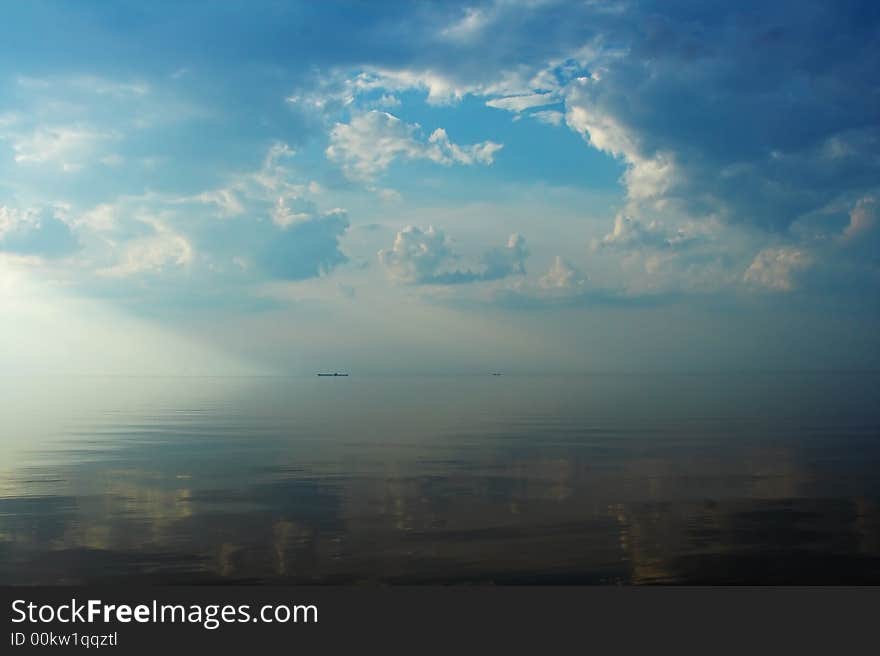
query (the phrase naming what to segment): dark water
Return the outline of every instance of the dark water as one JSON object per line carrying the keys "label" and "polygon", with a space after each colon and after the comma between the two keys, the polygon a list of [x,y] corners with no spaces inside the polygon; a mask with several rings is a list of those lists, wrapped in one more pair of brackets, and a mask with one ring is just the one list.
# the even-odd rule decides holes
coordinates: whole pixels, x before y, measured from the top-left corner
{"label": "dark water", "polygon": [[579,377],[317,378],[6,378],[0,386],[0,583],[156,582],[393,583],[880,583],[880,376],[873,374],[765,374],[730,376],[599,375]]}

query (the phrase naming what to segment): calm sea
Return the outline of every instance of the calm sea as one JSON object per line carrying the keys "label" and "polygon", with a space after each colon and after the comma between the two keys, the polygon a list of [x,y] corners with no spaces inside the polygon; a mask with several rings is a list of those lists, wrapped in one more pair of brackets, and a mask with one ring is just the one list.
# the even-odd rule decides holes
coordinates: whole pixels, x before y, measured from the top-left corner
{"label": "calm sea", "polygon": [[768,373],[743,375],[594,375],[563,377],[518,376],[293,378],[0,378],[0,583],[187,582],[274,583],[634,583],[880,583],[880,374],[790,374]]}

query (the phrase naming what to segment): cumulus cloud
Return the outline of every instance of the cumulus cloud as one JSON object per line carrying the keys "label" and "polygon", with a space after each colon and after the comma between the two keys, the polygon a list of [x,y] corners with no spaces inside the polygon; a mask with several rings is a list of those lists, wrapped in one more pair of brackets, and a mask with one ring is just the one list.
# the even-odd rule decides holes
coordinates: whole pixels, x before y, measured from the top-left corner
{"label": "cumulus cloud", "polygon": [[485,267],[479,278],[481,280],[496,280],[512,275],[525,274],[525,261],[529,254],[524,237],[516,233],[509,236],[506,246],[489,250],[483,256],[482,260]]}
{"label": "cumulus cloud", "polygon": [[[489,50],[468,39],[454,41],[463,54],[423,76],[418,66],[390,75],[373,75],[372,85],[430,89],[428,98],[483,97],[487,105],[548,122],[563,122],[592,146],[622,161],[627,166],[623,179],[632,214],[641,218],[659,207],[673,207],[694,219],[710,215],[734,224],[762,227],[779,235],[803,217],[843,198],[869,194],[880,174],[880,129],[877,122],[876,71],[880,69],[880,44],[874,36],[880,17],[863,3],[779,2],[756,11],[750,3],[708,7],[701,3],[660,3],[644,0],[622,4],[586,3],[565,8],[565,20],[559,21],[560,7],[551,3],[489,3],[450,16],[441,33],[450,36],[481,33],[490,20],[498,39]],[[476,51],[482,54],[483,66],[472,65]],[[536,108],[559,103],[560,110]],[[815,43],[822,42],[822,56],[817,56]],[[538,32],[555,38],[533,39]]]}
{"label": "cumulus cloud", "polygon": [[866,196],[858,201],[850,213],[849,218],[849,223],[843,233],[844,240],[849,241],[857,240],[862,238],[875,230],[877,223],[878,208],[876,199],[872,196]]}
{"label": "cumulus cloud", "polygon": [[[437,13],[436,45],[443,55],[411,58],[406,67],[366,65],[355,71],[333,70],[328,77],[343,93],[354,120],[338,124],[328,153],[353,178],[370,179],[399,158],[468,163],[481,160],[477,152],[446,145],[441,133],[436,141],[416,139],[405,124],[356,113],[385,94],[420,90],[431,105],[455,103],[470,95],[486,105],[553,125],[563,125],[625,166],[621,180],[627,201],[608,234],[593,242],[596,249],[619,254],[632,264],[640,249],[638,268],[657,277],[662,270],[683,289],[682,275],[698,275],[711,262],[713,280],[737,285],[757,248],[769,241],[809,255],[816,271],[821,259],[843,257],[833,248],[817,248],[791,229],[812,217],[833,214],[832,208],[875,194],[880,172],[880,129],[877,124],[876,71],[880,69],[880,47],[873,36],[879,17],[857,3],[835,6],[820,2],[780,2],[756,12],[748,4],[706,7],[701,3],[658,3],[638,0],[623,4],[586,3],[563,8],[553,3],[490,2]],[[829,239],[849,246],[851,256],[870,268],[877,259],[864,236],[873,233],[874,210],[867,201],[849,215],[849,226]],[[709,245],[698,224],[715,225],[719,222],[743,231],[735,237],[729,231]],[[758,280],[763,261],[760,257],[749,278]],[[492,30],[492,48],[484,47],[487,31]],[[822,57],[816,57],[815,42],[823,42]]]}
{"label": "cumulus cloud", "polygon": [[326,274],[334,267],[349,260],[340,249],[339,240],[349,226],[347,214],[342,208],[320,209],[318,202],[323,195],[323,189],[319,183],[306,177],[290,164],[296,154],[295,150],[283,142],[276,142],[269,147],[261,165],[257,170],[238,173],[231,176],[227,186],[176,200],[178,204],[198,203],[214,208],[220,218],[227,219],[224,228],[213,226],[201,235],[212,251],[222,252],[231,258],[242,256],[238,253],[226,252],[230,248],[229,239],[235,249],[248,249],[249,271],[261,271],[275,277],[288,280],[301,280]]}
{"label": "cumulus cloud", "polygon": [[425,231],[415,226],[408,226],[396,234],[391,250],[380,250],[378,256],[379,260],[393,279],[406,283],[420,283],[432,280],[443,265],[454,257],[444,233],[430,225]]}
{"label": "cumulus cloud", "polygon": [[547,270],[536,279],[519,278],[506,285],[489,290],[487,302],[513,309],[537,309],[555,307],[568,307],[601,303],[620,302],[620,293],[611,294],[590,286],[584,273],[565,258],[557,254]]}
{"label": "cumulus cloud", "polygon": [[158,219],[141,217],[141,221],[152,229],[152,234],[127,241],[122,249],[122,256],[117,263],[98,272],[101,275],[108,277],[126,277],[136,274],[151,273],[156,274],[170,269],[188,266],[193,260],[194,250],[188,239]]}
{"label": "cumulus cloud", "polygon": [[279,196],[271,213],[272,221],[278,226],[285,229],[298,222],[306,221],[312,218],[312,214],[307,211],[298,211],[290,205],[292,200],[283,196]]}
{"label": "cumulus cloud", "polygon": [[[856,191],[880,172],[880,163],[855,146],[854,141],[876,143],[878,133],[873,102],[864,103],[877,78],[870,71],[880,59],[880,49],[868,30],[853,28],[859,9],[810,3],[778,3],[758,17],[732,5],[695,14],[684,21],[672,4],[652,7],[642,28],[618,34],[629,46],[625,51],[607,52],[584,64],[598,69],[599,75],[575,78],[563,90],[567,125],[584,135],[594,146],[622,159],[628,165],[625,182],[629,196],[635,200],[677,202],[691,215],[713,213],[729,221],[783,231],[805,213],[822,207],[842,194]],[[814,58],[817,34],[823,34],[823,57]],[[639,2],[628,9],[639,13]],[[829,152],[828,143],[838,146]],[[860,57],[849,56],[856,49]]]}
{"label": "cumulus cloud", "polygon": [[539,283],[541,288],[553,290],[573,290],[585,284],[586,280],[581,273],[562,257],[557,255],[548,271],[540,278]]}
{"label": "cumulus cloud", "polygon": [[425,159],[444,165],[458,164],[467,165],[493,163],[495,154],[503,145],[488,141],[467,145],[459,145],[452,142],[443,128],[437,128],[426,141],[419,140],[419,125],[406,123],[390,113],[374,110],[353,117],[349,123],[337,123],[330,132],[330,144],[326,150],[327,158],[339,164],[350,178],[361,180],[371,180],[388,168],[395,159]]}
{"label": "cumulus cloud", "polygon": [[379,251],[378,258],[391,279],[408,284],[442,284],[449,285],[498,280],[512,275],[525,274],[525,260],[528,255],[524,237],[517,234],[510,235],[506,246],[487,250],[482,257],[480,270],[457,269],[455,263],[460,257],[452,251],[449,241],[442,231],[431,226],[424,230],[414,226],[408,226],[397,233],[391,249]]}
{"label": "cumulus cloud", "polygon": [[118,217],[117,207],[112,203],[101,203],[96,206],[81,213],[74,221],[76,225],[98,232],[104,232],[112,230],[117,225]]}
{"label": "cumulus cloud", "polygon": [[261,165],[257,170],[238,173],[230,177],[228,186],[177,200],[178,203],[197,203],[212,206],[225,221],[220,225],[205,226],[196,237],[212,253],[225,256],[229,261],[247,262],[247,267],[236,266],[239,271],[286,280],[304,280],[325,275],[337,266],[348,261],[340,246],[340,239],[349,227],[347,212],[340,208],[320,209],[318,200],[324,195],[321,185],[305,176],[291,164],[297,152],[284,142],[276,142],[269,147]]}
{"label": "cumulus cloud", "polygon": [[357,95],[375,90],[405,91],[412,89],[421,89],[427,92],[427,103],[435,105],[449,104],[459,100],[470,91],[469,87],[461,85],[451,77],[441,72],[429,69],[367,67],[355,77],[351,85]]}
{"label": "cumulus cloud", "polygon": [[812,264],[812,259],[807,252],[791,247],[782,247],[778,248],[767,248],[758,253],[742,277],[744,281],[770,290],[787,292],[793,290],[796,285],[796,275],[805,270]]}
{"label": "cumulus cloud", "polygon": [[114,280],[127,279],[137,276],[149,276],[155,285],[172,280],[167,274],[186,271],[186,277],[173,293],[184,293],[186,289],[207,285],[210,279],[230,285],[257,283],[265,279],[304,280],[324,275],[349,260],[341,249],[340,240],[350,225],[346,212],[339,208],[322,208],[317,201],[323,194],[321,187],[290,164],[295,152],[286,144],[278,141],[269,147],[261,164],[256,169],[227,174],[225,186],[185,196],[155,192],[132,196],[119,196],[112,202],[105,202],[84,210],[70,210],[71,222],[82,235],[89,247],[81,262],[101,279],[97,285],[104,291],[110,291]]}
{"label": "cumulus cloud", "polygon": [[615,219],[612,231],[599,240],[594,240],[593,245],[594,250],[600,248],[626,249],[655,248],[659,249],[678,248],[696,243],[699,237],[680,228],[676,230],[670,230],[662,222],[655,220],[646,223],[636,218],[630,217],[623,214],[618,214]]}
{"label": "cumulus cloud", "polygon": [[623,159],[627,165],[624,179],[628,196],[637,200],[657,197],[670,188],[675,174],[674,155],[671,151],[646,152],[639,135],[628,129],[612,114],[601,111],[588,99],[587,92],[600,83],[597,79],[581,77],[572,82],[565,92],[566,106],[565,121],[570,128],[583,136],[592,146],[613,156]]}

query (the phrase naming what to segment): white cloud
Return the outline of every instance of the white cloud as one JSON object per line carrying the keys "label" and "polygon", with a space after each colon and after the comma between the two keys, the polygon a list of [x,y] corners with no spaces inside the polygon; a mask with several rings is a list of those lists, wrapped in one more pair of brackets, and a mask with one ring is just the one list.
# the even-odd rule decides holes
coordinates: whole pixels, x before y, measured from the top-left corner
{"label": "white cloud", "polygon": [[298,212],[289,206],[289,200],[283,196],[279,196],[271,213],[273,223],[282,228],[287,228],[295,223],[309,220],[313,216],[308,212]]}
{"label": "white cloud", "polygon": [[26,219],[26,213],[22,212],[16,208],[8,207],[4,205],[0,205],[0,239],[8,232],[10,232]]}
{"label": "white cloud", "polygon": [[53,258],[63,258],[80,249],[80,245],[64,216],[64,209],[43,207],[22,209],[0,205],[0,252],[14,253],[18,255]]}
{"label": "white cloud", "polygon": [[[458,9],[425,12],[426,22],[413,22],[416,39],[433,36],[436,54],[412,53],[405,66],[365,66],[354,72],[330,71],[327,89],[336,85],[348,108],[360,109],[359,101],[375,102],[375,94],[424,89],[428,104],[454,103],[471,94],[489,105],[554,125],[564,123],[594,147],[618,159],[626,166],[622,179],[627,196],[626,213],[644,227],[641,238],[661,237],[650,229],[658,209],[676,213],[678,221],[716,221],[783,232],[802,217],[842,197],[862,197],[876,185],[878,132],[871,102],[878,47],[869,30],[853,28],[861,23],[861,9],[831,7],[821,2],[781,2],[754,16],[735,4],[710,12],[695,12],[676,4],[583,2],[578,4],[496,1]],[[856,211],[842,240],[853,241],[871,216]],[[815,35],[820,32],[834,35],[824,58],[815,59]],[[352,158],[348,166],[375,169],[363,158]],[[863,54],[854,58],[848,54],[854,47]],[[623,243],[612,236],[607,243]]]}
{"label": "white cloud", "polygon": [[421,70],[401,68],[397,69],[369,66],[354,70],[333,69],[320,75],[310,87],[299,89],[286,98],[286,103],[304,110],[321,114],[330,114],[353,106],[358,98],[382,93],[369,104],[386,108],[397,107],[401,103],[395,94],[411,90],[421,90],[427,93],[427,102],[432,105],[447,105],[457,102],[471,90],[471,86],[459,84],[444,74],[427,69]]}
{"label": "white cloud", "polygon": [[286,228],[297,222],[308,220],[314,216],[314,204],[310,199],[323,193],[321,185],[314,181],[305,182],[285,163],[297,153],[284,142],[276,142],[270,146],[259,170],[233,175],[227,186],[179,199],[181,203],[195,202],[215,206],[223,218],[240,217],[250,212],[258,216],[266,214],[278,227]]}
{"label": "white cloud", "polygon": [[457,84],[452,78],[432,70],[396,69],[370,67],[366,69],[354,79],[353,90],[355,94],[359,94],[377,89],[395,92],[413,89],[421,89],[427,91],[427,103],[436,105],[449,104],[460,100],[469,91],[468,87]]}
{"label": "white cloud", "polygon": [[444,233],[430,225],[425,231],[415,226],[408,226],[397,233],[390,251],[383,250],[378,253],[379,261],[386,269],[390,277],[397,281],[405,283],[419,283],[434,277],[444,264],[454,257]]}
{"label": "white cloud", "polygon": [[532,108],[544,106],[557,103],[559,100],[555,94],[549,93],[534,93],[528,94],[509,96],[491,99],[485,102],[486,106],[519,113]]}
{"label": "white cloud", "polygon": [[850,221],[843,233],[844,240],[855,240],[873,231],[877,223],[878,208],[876,199],[872,196],[867,196],[860,199],[850,213]]}
{"label": "white cloud", "polygon": [[101,203],[93,208],[82,213],[75,219],[74,223],[79,226],[84,226],[92,230],[100,232],[105,232],[111,230],[116,226],[118,217],[118,209],[113,203]]}
{"label": "white cloud", "polygon": [[340,164],[348,177],[359,180],[371,180],[390,166],[397,159],[425,159],[446,165],[457,164],[467,165],[480,164],[488,165],[493,162],[495,153],[502,148],[502,144],[486,141],[469,145],[454,144],[442,128],[435,129],[426,142],[419,139],[419,125],[407,124],[392,114],[374,110],[354,116],[349,123],[337,123],[330,132],[330,144],[325,152],[329,160]]}
{"label": "white cloud", "polygon": [[485,141],[470,145],[461,146],[451,142],[444,128],[437,128],[431,135],[428,141],[433,147],[425,151],[423,156],[433,161],[446,165],[453,164],[471,165],[476,164],[491,165],[494,161],[495,153],[501,149],[504,145],[489,141]]}
{"label": "white cloud", "polygon": [[332,69],[319,75],[312,85],[298,90],[285,99],[288,103],[301,109],[326,115],[352,108],[363,109],[363,105],[392,108],[401,104],[397,94],[409,91],[420,91],[426,94],[425,101],[430,105],[450,105],[460,102],[466,95],[495,96],[513,96],[533,93],[531,88],[518,72],[503,72],[486,82],[460,80],[450,74],[431,68],[396,68],[366,65],[356,69]]}
{"label": "white cloud", "polygon": [[20,133],[9,136],[14,152],[14,160],[20,164],[55,164],[65,171],[74,172],[86,164],[97,149],[100,143],[115,138],[114,134],[80,126],[56,126],[54,127],[39,127],[28,133]]}
{"label": "white cloud", "polygon": [[759,252],[742,277],[745,282],[776,291],[790,291],[794,289],[796,274],[809,268],[812,263],[812,258],[807,252],[793,247],[782,247],[778,248],[768,248]]}
{"label": "white cloud", "polygon": [[[322,186],[306,178],[289,163],[296,152],[285,143],[277,142],[269,147],[259,169],[229,174],[224,186],[192,195],[148,194],[138,197],[121,197],[114,206],[100,206],[78,219],[96,229],[103,223],[108,233],[93,241],[114,253],[114,263],[97,269],[98,274],[106,278],[192,267],[192,280],[204,281],[202,274],[230,275],[239,280],[263,277],[291,280],[305,280],[324,275],[349,260],[340,249],[340,240],[350,225],[345,210],[335,207],[323,211],[315,200],[327,200]],[[144,223],[152,228],[152,234],[143,237]]]}
{"label": "white cloud", "polygon": [[543,288],[557,290],[573,290],[583,285],[586,281],[582,274],[561,256],[557,255],[548,271],[539,279],[539,285]]}
{"label": "white cloud", "polygon": [[660,221],[654,220],[647,223],[619,212],[615,217],[613,229],[601,239],[593,241],[593,249],[602,248],[630,249],[655,248],[663,249],[680,247],[690,245],[699,240],[698,235],[680,228],[676,230],[670,230]]}
{"label": "white cloud", "polygon": [[573,130],[579,133],[594,147],[626,162],[627,168],[624,177],[627,194],[631,199],[641,200],[659,197],[669,189],[676,173],[673,154],[666,152],[656,152],[648,154],[640,144],[638,135],[625,127],[612,114],[602,111],[591,101],[589,92],[595,81],[591,78],[579,78],[566,91],[566,124]]}
{"label": "white cloud", "polygon": [[541,122],[549,125],[558,126],[562,124],[565,116],[562,112],[553,110],[542,110],[544,111],[533,112],[530,116]]}
{"label": "white cloud", "polygon": [[494,13],[492,9],[469,7],[464,10],[464,15],[457,21],[443,28],[440,32],[441,38],[456,42],[464,42],[471,41],[481,36],[488,25],[492,22]]}
{"label": "white cloud", "polygon": [[378,258],[388,274],[394,281],[410,284],[434,284],[449,285],[498,280],[511,276],[525,273],[524,262],[528,255],[524,237],[518,234],[511,234],[505,247],[489,249],[481,256],[481,269],[460,269],[455,266],[460,257],[452,251],[449,241],[442,231],[430,225],[426,231],[414,226],[408,226],[397,233],[391,249],[379,251]]}
{"label": "white cloud", "polygon": [[142,218],[141,220],[153,229],[153,235],[132,239],[125,243],[122,258],[114,265],[98,271],[99,275],[110,277],[124,277],[141,273],[159,273],[170,268],[185,267],[193,261],[194,250],[189,241],[182,235],[174,231],[163,222],[157,219]]}
{"label": "white cloud", "polygon": [[243,204],[234,190],[227,188],[220,189],[204,192],[194,197],[199,201],[206,204],[212,204],[216,206],[224,216],[238,216],[244,213],[245,209]]}
{"label": "white cloud", "polygon": [[529,254],[524,237],[517,233],[509,235],[508,241],[505,247],[491,249],[484,254],[482,259],[485,267],[483,272],[479,275],[481,280],[494,280],[504,278],[510,275],[525,274],[525,261]]}

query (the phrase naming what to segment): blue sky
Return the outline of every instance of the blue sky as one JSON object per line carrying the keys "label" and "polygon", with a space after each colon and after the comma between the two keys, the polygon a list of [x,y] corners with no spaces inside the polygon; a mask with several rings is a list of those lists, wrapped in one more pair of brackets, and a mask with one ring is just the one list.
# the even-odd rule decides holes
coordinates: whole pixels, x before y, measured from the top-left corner
{"label": "blue sky", "polygon": [[317,368],[402,372],[871,368],[878,366],[880,118],[880,13],[873,2],[573,2],[498,0],[484,3],[106,2],[28,2],[6,7],[0,74],[0,332],[6,369],[84,372],[310,372]]}

